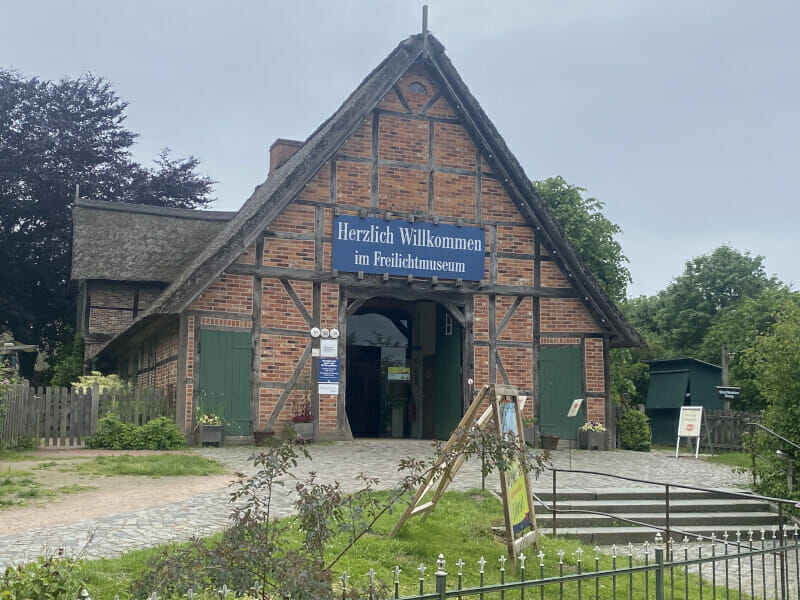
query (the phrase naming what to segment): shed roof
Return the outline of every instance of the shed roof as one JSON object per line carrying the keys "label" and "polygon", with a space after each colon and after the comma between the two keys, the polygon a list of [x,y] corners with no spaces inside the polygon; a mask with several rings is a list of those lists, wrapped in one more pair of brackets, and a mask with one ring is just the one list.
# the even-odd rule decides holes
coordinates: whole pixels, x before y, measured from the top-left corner
{"label": "shed roof", "polygon": [[83,199],[75,201],[73,212],[73,241],[71,278],[75,280],[96,279],[127,281],[149,281],[172,282],[234,216],[234,212],[192,210]]}
{"label": "shed roof", "polygon": [[680,368],[700,368],[721,371],[721,367],[701,360],[690,357],[679,357],[681,358],[660,359],[644,361],[649,366],[651,374],[652,373]]}
{"label": "shed roof", "polygon": [[256,189],[237,214],[210,243],[206,244],[164,292],[130,327],[135,331],[157,315],[180,313],[242,253],[303,188],[414,63],[420,61],[433,70],[442,83],[443,93],[499,177],[505,189],[527,221],[543,234],[548,252],[559,260],[587,308],[609,333],[611,346],[641,346],[645,343],[638,333],[626,320],[585,265],[563,230],[538,196],[525,172],[445,54],[443,45],[430,33],[414,35],[400,43],[364,80],[331,117],[321,124],[292,156]]}

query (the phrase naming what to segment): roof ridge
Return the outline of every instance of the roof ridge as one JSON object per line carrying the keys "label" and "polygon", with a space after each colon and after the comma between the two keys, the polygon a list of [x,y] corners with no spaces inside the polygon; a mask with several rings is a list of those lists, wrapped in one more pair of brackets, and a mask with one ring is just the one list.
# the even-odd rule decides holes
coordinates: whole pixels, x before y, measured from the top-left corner
{"label": "roof ridge", "polygon": [[111,211],[124,212],[179,218],[203,220],[230,220],[235,217],[238,211],[215,211],[192,208],[162,207],[151,205],[84,198],[80,198],[74,201],[74,207]]}

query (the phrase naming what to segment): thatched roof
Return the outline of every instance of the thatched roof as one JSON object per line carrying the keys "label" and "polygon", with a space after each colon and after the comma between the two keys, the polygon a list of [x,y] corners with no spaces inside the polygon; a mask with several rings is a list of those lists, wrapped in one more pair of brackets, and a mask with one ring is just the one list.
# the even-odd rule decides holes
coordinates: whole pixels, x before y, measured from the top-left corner
{"label": "thatched roof", "polygon": [[544,236],[546,247],[567,273],[585,304],[599,322],[610,331],[612,346],[643,346],[643,340],[625,319],[584,264],[580,256],[536,193],[524,171],[444,53],[444,46],[430,34],[417,34],[401,42],[393,52],[372,71],[331,117],[322,124],[288,160],[257,188],[241,209],[212,242],[206,245],[154,303],[130,326],[135,330],[156,316],[180,313],[244,251],[315,175],[413,63],[421,61],[433,70],[440,80],[444,95],[465,125],[476,144],[484,153],[508,193],[528,222]]}
{"label": "thatched roof", "polygon": [[90,279],[172,282],[234,216],[235,212],[203,211],[80,199],[75,202],[73,212],[72,280]]}

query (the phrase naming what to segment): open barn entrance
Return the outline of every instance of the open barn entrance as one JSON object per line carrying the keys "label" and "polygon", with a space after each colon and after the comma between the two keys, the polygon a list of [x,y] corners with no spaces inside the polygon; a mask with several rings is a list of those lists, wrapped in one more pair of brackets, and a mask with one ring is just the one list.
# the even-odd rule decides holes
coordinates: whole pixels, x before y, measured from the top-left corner
{"label": "open barn entrance", "polygon": [[346,408],[352,432],[355,437],[429,438],[447,439],[462,417],[462,327],[442,305],[427,301],[407,302],[376,297],[366,302],[347,319],[346,360],[347,367]]}

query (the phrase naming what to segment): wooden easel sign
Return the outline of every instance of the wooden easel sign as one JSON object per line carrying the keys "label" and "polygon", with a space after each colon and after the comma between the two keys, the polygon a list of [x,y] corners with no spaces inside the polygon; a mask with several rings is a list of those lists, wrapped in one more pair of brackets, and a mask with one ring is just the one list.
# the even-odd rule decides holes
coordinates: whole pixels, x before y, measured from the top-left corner
{"label": "wooden easel sign", "polygon": [[[489,426],[496,427],[498,434],[514,436],[519,443],[521,452],[527,452],[523,433],[521,412],[526,398],[520,398],[515,387],[498,384],[484,387],[470,406],[445,446],[445,452],[454,446],[470,427],[483,428]],[[506,529],[506,537],[510,556],[514,561],[522,548],[535,544],[538,539],[529,476],[516,462],[509,470],[500,472],[501,491]],[[434,507],[465,460],[463,454],[450,461],[442,457],[426,478],[389,535],[393,537],[408,519],[417,515],[427,515]],[[478,417],[478,411],[483,400],[488,397],[489,407]],[[433,491],[433,498],[424,502],[427,495]]]}
{"label": "wooden easel sign", "polygon": [[[501,496],[503,500],[507,542],[510,556],[515,560],[521,549],[536,543],[537,535],[529,475],[516,461],[507,471],[500,471]],[[512,436],[520,446],[520,453],[526,452],[522,423],[521,408],[517,389],[511,386],[495,385],[495,394],[490,395],[494,416],[493,420],[501,436]]]}
{"label": "wooden easel sign", "polygon": [[696,438],[696,443],[695,458],[699,457],[699,450],[701,429],[701,425],[703,420],[703,406],[682,406],[679,421],[675,457],[678,458],[681,438]]}

